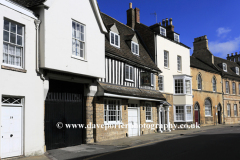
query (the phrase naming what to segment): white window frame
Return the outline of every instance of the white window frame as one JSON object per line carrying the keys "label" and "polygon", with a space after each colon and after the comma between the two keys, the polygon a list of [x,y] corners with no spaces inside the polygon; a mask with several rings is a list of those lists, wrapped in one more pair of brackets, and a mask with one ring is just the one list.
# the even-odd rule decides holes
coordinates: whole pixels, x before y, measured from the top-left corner
{"label": "white window frame", "polygon": [[228,94],[229,94],[229,81],[226,81],[225,84],[225,93]]}
{"label": "white window frame", "polygon": [[[139,55],[139,44],[135,43],[136,42],[131,41],[131,50],[133,54],[138,55]],[[134,47],[137,47],[137,51],[135,53],[136,48]]]}
{"label": "white window frame", "polygon": [[231,105],[229,104],[227,104],[227,116],[230,117],[231,117]]}
{"label": "white window frame", "polygon": [[234,104],[234,115],[236,118],[237,114],[237,104]]}
{"label": "white window frame", "polygon": [[178,34],[174,33],[174,41],[179,42],[180,42],[180,39]]}
{"label": "white window frame", "polygon": [[236,94],[236,83],[234,82],[232,82],[232,94]]}
{"label": "white window frame", "polygon": [[[192,105],[191,105],[185,104],[187,105],[174,105],[174,122],[192,122],[193,120],[193,109]],[[177,118],[177,111],[177,107],[182,107],[182,109],[180,109],[184,112],[183,113],[178,113],[179,114],[181,114],[183,117],[184,118],[180,120],[178,119]],[[191,113],[188,113],[189,109],[187,108],[190,107]]]}
{"label": "white window frame", "polygon": [[[145,116],[146,114],[146,122],[153,122],[153,118],[152,115],[153,117],[152,110],[152,104],[150,103],[146,103]],[[150,112],[151,116],[151,119],[150,120],[148,119],[147,121],[147,112]],[[150,108],[150,111],[147,111],[147,108]],[[150,107],[148,107],[149,104]]]}
{"label": "white window frame", "polygon": [[239,74],[239,67],[235,67],[236,73],[238,76]]}
{"label": "white window frame", "polygon": [[177,55],[177,70],[181,72],[182,70],[182,57],[179,55]]}
{"label": "white window frame", "polygon": [[216,78],[214,76],[212,80],[213,92],[216,92],[217,91]]}
{"label": "white window frame", "polygon": [[227,64],[225,63],[221,64],[223,65],[223,71],[227,72]]}
{"label": "white window frame", "polygon": [[[73,21],[75,24],[75,29],[74,31],[72,26],[72,29],[72,57],[75,58],[83,60],[87,59],[86,58],[86,26],[83,24],[74,20],[72,20],[72,24],[73,26]],[[79,25],[80,28],[83,27],[83,32],[80,31],[82,30],[79,30],[79,37],[74,37],[73,33],[74,34],[78,34],[77,33],[76,25]],[[79,49],[79,55],[77,55],[76,49],[78,48]],[[75,40],[75,48],[73,48],[73,40]],[[77,47],[76,41],[77,42],[79,42],[79,47]],[[81,47],[81,43],[82,45],[82,50]],[[82,52],[82,57],[81,54],[81,50]]]}
{"label": "white window frame", "polygon": [[[158,77],[158,85],[159,91],[164,91],[164,76],[160,75]],[[159,80],[160,82],[159,77],[163,78],[162,79],[162,83],[161,86],[162,84],[162,89],[160,89],[159,85],[160,87],[159,83],[160,84]]]}
{"label": "white window frame", "polygon": [[[2,62],[4,66],[14,67],[15,68],[24,69],[25,65],[24,58],[25,60],[25,54],[24,50],[25,44],[24,45],[25,39],[25,26],[17,22],[13,21],[9,19],[4,18],[3,23],[3,48],[4,50],[4,43],[7,44],[8,48],[8,53],[3,53],[3,51],[2,52],[3,62],[4,60],[4,54],[8,56],[8,63]],[[16,33],[12,32],[11,29],[11,24],[14,23],[16,24],[14,25],[18,25],[22,27],[22,35],[18,34],[17,31],[17,26],[16,29]],[[14,52],[15,54],[13,55],[15,64],[10,64],[10,53],[9,48],[10,44],[12,46],[14,46]],[[4,32],[9,32],[9,41],[4,41]],[[15,39],[16,43],[12,43],[10,38],[11,32],[13,35],[14,33],[16,37]],[[4,27],[4,22],[7,21],[9,22],[9,31],[5,30]],[[22,45],[17,44],[17,38],[18,36],[22,37]],[[20,61],[21,65],[19,66],[16,65],[16,57],[20,57],[21,59]],[[17,47],[20,48],[21,51],[20,56],[17,56],[16,53],[16,49]]]}
{"label": "white window frame", "polygon": [[[164,66],[165,68],[169,68],[169,52],[165,50],[164,51]],[[165,60],[167,65],[166,67],[165,65]],[[167,56],[165,56],[166,53]]]}
{"label": "white window frame", "polygon": [[[160,26],[160,34],[165,37],[166,37],[166,29],[165,28]],[[164,29],[164,33],[163,31]]]}
{"label": "white window frame", "polygon": [[[134,75],[135,77],[134,67],[129,65],[125,64],[125,73],[124,71],[125,77],[126,82],[127,81],[134,82]],[[130,69],[132,69],[132,77],[130,77],[131,73],[130,75]],[[130,78],[127,78],[126,74],[127,76],[127,66],[128,68],[128,75],[129,73],[128,77]]]}
{"label": "white window frame", "polygon": [[[173,77],[174,81],[173,79],[174,92],[173,90],[174,94],[175,95],[192,95],[192,80],[191,76],[183,75],[174,75]],[[183,93],[176,93],[176,89],[175,86],[176,88],[175,84],[175,80],[182,80],[183,82],[183,86],[182,84],[183,89]],[[188,81],[190,81],[190,93],[187,93],[187,86],[188,88],[186,81],[190,80]]]}
{"label": "white window frame", "polygon": [[[103,111],[104,109],[103,115],[104,123],[105,125],[112,124],[123,124],[122,121],[122,105],[121,100],[117,99],[111,99],[105,98],[104,100],[104,104],[103,108],[104,106]],[[120,117],[119,119],[121,120],[118,120],[118,113],[116,113],[116,121],[109,121],[109,110],[110,112],[109,107],[109,101],[116,101],[116,103],[119,102],[120,104],[120,110],[118,110],[118,104],[116,104],[116,110],[113,110],[111,111],[120,112]],[[107,110],[106,110],[105,110],[105,106],[107,107]],[[105,119],[106,116],[106,121]],[[105,113],[105,112],[106,111],[106,114]]]}
{"label": "white window frame", "polygon": [[[111,45],[116,47],[119,48],[120,48],[120,35],[114,32],[110,31],[109,34],[109,40]],[[115,35],[114,36],[114,41],[112,44],[111,34]],[[116,35],[118,38],[118,45],[116,45]]]}

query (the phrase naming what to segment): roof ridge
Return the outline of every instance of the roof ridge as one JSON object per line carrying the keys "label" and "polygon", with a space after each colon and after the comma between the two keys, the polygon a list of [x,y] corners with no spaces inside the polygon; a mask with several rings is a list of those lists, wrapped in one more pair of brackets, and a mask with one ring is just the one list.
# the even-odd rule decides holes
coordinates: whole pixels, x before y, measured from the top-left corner
{"label": "roof ridge", "polygon": [[110,18],[111,18],[116,21],[125,26],[133,30],[132,28],[126,25],[121,22],[110,16],[105,13],[101,12],[103,14],[109,17]]}

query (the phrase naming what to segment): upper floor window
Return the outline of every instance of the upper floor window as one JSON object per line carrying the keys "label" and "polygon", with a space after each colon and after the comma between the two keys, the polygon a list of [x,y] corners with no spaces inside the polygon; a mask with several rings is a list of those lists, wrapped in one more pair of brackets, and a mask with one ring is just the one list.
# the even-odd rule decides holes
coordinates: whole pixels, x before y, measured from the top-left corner
{"label": "upper floor window", "polygon": [[227,64],[225,63],[223,63],[223,69],[226,73],[227,71]]}
{"label": "upper floor window", "polygon": [[240,84],[239,82],[239,86],[238,90],[239,88],[239,93],[238,93],[240,96]]}
{"label": "upper floor window", "polygon": [[148,102],[146,105],[146,121],[152,121],[152,108],[150,104]]}
{"label": "upper floor window", "polygon": [[151,73],[151,86],[154,86],[154,75],[155,74]]}
{"label": "upper floor window", "polygon": [[4,18],[3,35],[3,63],[10,66],[19,68],[23,68],[24,58],[24,52],[23,54],[24,46],[24,29],[23,25],[21,25],[12,21],[5,19]]}
{"label": "upper floor window", "polygon": [[216,92],[216,79],[214,77],[212,80],[213,92]]}
{"label": "upper floor window", "polygon": [[164,51],[164,67],[167,67],[168,69],[169,65],[169,52],[168,51]]}
{"label": "upper floor window", "polygon": [[131,42],[131,49],[132,53],[137,54],[135,55],[139,55],[139,45],[137,43],[133,42]]}
{"label": "upper floor window", "polygon": [[175,94],[183,94],[184,93],[183,90],[183,79],[175,79]]}
{"label": "upper floor window", "polygon": [[202,90],[202,79],[200,74],[199,74],[197,79],[198,81],[198,89],[201,90]]}
{"label": "upper floor window", "polygon": [[239,67],[235,67],[236,73],[238,76],[239,74]]}
{"label": "upper floor window", "polygon": [[175,94],[192,94],[191,89],[192,91],[191,84],[191,78],[190,78],[186,76],[174,76],[174,84]]}
{"label": "upper floor window", "polygon": [[110,32],[110,44],[114,46],[119,48],[120,46],[120,36],[117,34],[111,31]]}
{"label": "upper floor window", "polygon": [[232,84],[232,94],[236,94],[236,86],[234,81]]}
{"label": "upper floor window", "polygon": [[226,87],[225,85],[226,89],[226,93],[229,94],[229,83],[230,82],[226,81]]}
{"label": "upper floor window", "polygon": [[158,76],[158,86],[160,91],[163,91],[164,86],[163,83],[164,85],[163,77],[164,76]]}
{"label": "upper floor window", "polygon": [[191,81],[189,80],[185,80],[186,90],[186,94],[191,94]]}
{"label": "upper floor window", "polygon": [[85,27],[84,25],[77,22],[76,21],[72,21],[72,55],[78,57],[82,59],[84,59],[85,49]]}
{"label": "upper floor window", "polygon": [[112,124],[121,123],[122,121],[122,112],[120,100],[116,100],[106,99],[104,101],[104,123]]}
{"label": "upper floor window", "polygon": [[182,69],[181,56],[177,56],[177,67],[178,71],[181,71]]}
{"label": "upper floor window", "polygon": [[174,34],[174,41],[180,42],[179,37],[179,35],[175,33]]}
{"label": "upper floor window", "polygon": [[166,29],[160,26],[160,34],[166,37]]}
{"label": "upper floor window", "polygon": [[234,116],[237,116],[237,104],[234,104]]}
{"label": "upper floor window", "polygon": [[129,81],[134,81],[134,68],[132,66],[126,65],[125,66],[125,79]]}
{"label": "upper floor window", "polygon": [[231,115],[231,113],[230,104],[227,104],[227,112],[229,118]]}

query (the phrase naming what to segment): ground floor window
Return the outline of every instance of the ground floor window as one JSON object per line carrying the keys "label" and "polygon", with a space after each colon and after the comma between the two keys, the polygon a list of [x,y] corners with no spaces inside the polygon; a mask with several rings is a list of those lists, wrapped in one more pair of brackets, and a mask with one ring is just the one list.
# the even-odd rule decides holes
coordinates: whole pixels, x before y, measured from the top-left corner
{"label": "ground floor window", "polygon": [[237,116],[237,104],[234,104],[234,116]]}
{"label": "ground floor window", "polygon": [[192,106],[188,105],[179,106],[181,105],[177,106],[175,106],[175,121],[192,121],[193,117],[192,119],[193,116],[192,115]]}
{"label": "ground floor window", "polygon": [[146,121],[152,121],[152,109],[151,104],[147,103],[146,106]]}
{"label": "ground floor window", "polygon": [[119,123],[123,122],[122,121],[122,116],[121,118],[122,112],[120,100],[105,99],[104,102],[104,123],[114,124]]}
{"label": "ground floor window", "polygon": [[230,104],[227,104],[227,110],[228,116],[229,118],[231,114],[229,113],[231,112],[230,108]]}

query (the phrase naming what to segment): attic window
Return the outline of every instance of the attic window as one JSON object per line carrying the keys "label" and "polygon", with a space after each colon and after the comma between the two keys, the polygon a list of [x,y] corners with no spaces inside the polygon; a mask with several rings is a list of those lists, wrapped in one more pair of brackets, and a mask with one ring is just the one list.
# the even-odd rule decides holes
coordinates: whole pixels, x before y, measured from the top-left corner
{"label": "attic window", "polygon": [[116,47],[120,48],[120,36],[117,34],[111,31],[110,32],[110,44]]}
{"label": "attic window", "polygon": [[225,63],[223,63],[223,69],[226,73],[227,71],[227,64]]}
{"label": "attic window", "polygon": [[166,29],[160,26],[160,34],[166,37]]}
{"label": "attic window", "polygon": [[131,44],[131,49],[132,53],[137,54],[135,55],[139,55],[139,45],[136,43],[132,41]]}
{"label": "attic window", "polygon": [[235,67],[236,74],[239,75],[239,67]]}
{"label": "attic window", "polygon": [[174,41],[180,42],[179,37],[179,35],[175,33],[174,34]]}

